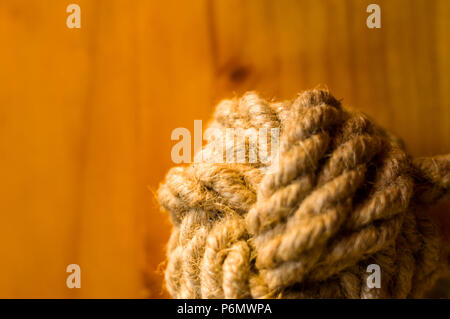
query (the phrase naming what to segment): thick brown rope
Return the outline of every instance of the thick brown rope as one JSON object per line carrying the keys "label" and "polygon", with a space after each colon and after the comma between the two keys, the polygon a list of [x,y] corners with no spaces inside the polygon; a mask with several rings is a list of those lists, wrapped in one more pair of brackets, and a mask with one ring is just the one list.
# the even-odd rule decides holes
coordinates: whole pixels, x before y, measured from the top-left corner
{"label": "thick brown rope", "polygon": [[[172,296],[178,298],[354,298],[419,297],[434,281],[440,266],[440,244],[435,228],[425,214],[423,207],[448,197],[450,190],[450,156],[411,160],[398,140],[374,124],[361,113],[347,111],[326,90],[306,91],[293,101],[267,102],[254,93],[247,93],[241,99],[225,100],[219,104],[209,127],[216,128],[216,139],[225,135],[227,127],[257,131],[261,128],[278,128],[280,132],[278,162],[223,163],[223,155],[217,148],[217,143],[209,142],[197,156],[203,156],[204,161],[171,169],[158,190],[159,203],[170,213],[174,226],[167,253],[166,286]],[[381,288],[369,288],[366,283],[368,264],[379,264],[382,274]],[[246,142],[234,146],[236,151],[245,151]]]}

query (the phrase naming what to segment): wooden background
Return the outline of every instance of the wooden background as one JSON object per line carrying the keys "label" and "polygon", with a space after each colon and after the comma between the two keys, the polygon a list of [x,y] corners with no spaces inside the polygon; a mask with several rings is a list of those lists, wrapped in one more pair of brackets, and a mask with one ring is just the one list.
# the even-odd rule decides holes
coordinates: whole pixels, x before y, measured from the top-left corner
{"label": "wooden background", "polygon": [[[267,98],[291,98],[301,90],[325,84],[344,104],[362,110],[402,137],[413,155],[428,155],[450,152],[450,0],[397,0],[381,1],[307,0],[303,1],[229,0],[150,1],[144,0],[1,0],[0,8],[0,297],[84,297],[164,297],[161,276],[156,271],[164,256],[164,248],[170,229],[167,216],[158,210],[152,193],[172,163],[170,133],[174,128],[183,127],[193,130],[193,119],[207,120],[217,100],[252,89],[260,90]],[[70,290],[66,286],[66,265],[79,263],[82,273],[82,288]],[[366,6],[374,2],[381,6],[382,29],[366,28]],[[72,2],[81,6],[82,29],[68,29],[66,8]]]}

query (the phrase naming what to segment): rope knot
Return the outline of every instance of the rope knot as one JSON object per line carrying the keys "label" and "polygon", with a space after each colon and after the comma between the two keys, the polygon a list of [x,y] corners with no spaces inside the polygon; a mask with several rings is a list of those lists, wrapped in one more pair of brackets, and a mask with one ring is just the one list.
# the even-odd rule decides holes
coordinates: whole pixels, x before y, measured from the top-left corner
{"label": "rope knot", "polygon": [[[411,161],[398,140],[373,123],[363,114],[346,110],[327,90],[313,90],[302,93],[293,101],[267,102],[254,93],[248,93],[239,99],[221,101],[217,107],[209,127],[216,128],[215,141],[222,140],[228,128],[243,129],[277,128],[281,133],[277,161],[249,163],[226,163],[217,143],[208,142],[200,152],[209,160],[186,167],[177,167],[170,170],[158,192],[159,202],[170,213],[174,228],[168,250],[168,265],[166,271],[166,285],[172,296],[180,298],[338,297],[342,298],[413,297],[420,295],[438,272],[440,249],[438,238],[432,224],[423,213],[422,207],[449,195],[450,158],[446,156]],[[366,268],[371,263],[379,264],[383,272],[381,288],[369,289],[365,286]],[[232,141],[235,151],[246,151],[247,143],[236,144]]]}

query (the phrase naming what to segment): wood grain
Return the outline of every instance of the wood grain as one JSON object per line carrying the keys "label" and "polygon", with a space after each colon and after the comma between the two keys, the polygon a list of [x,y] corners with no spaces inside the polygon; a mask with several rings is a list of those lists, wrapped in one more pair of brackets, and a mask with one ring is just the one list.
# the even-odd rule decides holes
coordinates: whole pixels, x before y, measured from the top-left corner
{"label": "wood grain", "polygon": [[[450,2],[446,0],[376,0],[381,8],[382,29],[367,29],[366,6],[375,1],[345,0],[244,0],[196,1],[96,0],[5,0],[0,2],[0,201],[0,297],[78,298],[105,297],[165,297],[158,267],[164,258],[164,246],[171,228],[167,216],[157,208],[153,194],[168,168],[172,166],[170,133],[174,128],[183,127],[193,130],[193,119],[207,120],[217,100],[257,89],[268,98],[293,98],[299,91],[320,85],[327,86],[345,105],[364,111],[381,124],[403,138],[411,154],[416,156],[450,152]],[[66,28],[66,6],[71,3],[80,4],[82,14],[82,29]],[[82,289],[66,288],[66,265],[78,263],[82,270]],[[436,215],[448,223],[448,207],[441,207]]]}

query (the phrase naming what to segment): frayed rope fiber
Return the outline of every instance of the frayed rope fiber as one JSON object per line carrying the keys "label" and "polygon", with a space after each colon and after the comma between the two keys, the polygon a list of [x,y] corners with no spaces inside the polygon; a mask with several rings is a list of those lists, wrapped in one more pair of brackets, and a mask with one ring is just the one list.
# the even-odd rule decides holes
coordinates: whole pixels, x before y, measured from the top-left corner
{"label": "frayed rope fiber", "polygon": [[[305,91],[292,101],[267,102],[254,93],[219,103],[209,125],[224,135],[227,128],[253,129],[276,128],[280,130],[278,161],[272,168],[270,163],[225,163],[211,141],[202,147],[201,155],[209,160],[172,168],[158,190],[158,199],[163,208],[169,212],[174,226],[167,250],[167,264],[165,272],[165,286],[174,298],[420,298],[428,287],[432,285],[442,266],[441,246],[437,231],[426,214],[427,206],[449,197],[450,191],[450,156],[411,159],[397,138],[377,126],[361,113],[344,109],[338,100],[324,90]],[[379,264],[381,272],[381,288],[368,288],[369,264]],[[246,143],[234,147],[238,149],[246,147]]]}

